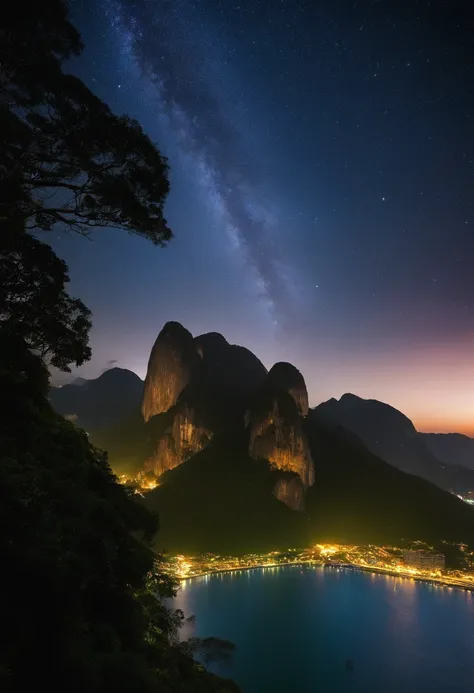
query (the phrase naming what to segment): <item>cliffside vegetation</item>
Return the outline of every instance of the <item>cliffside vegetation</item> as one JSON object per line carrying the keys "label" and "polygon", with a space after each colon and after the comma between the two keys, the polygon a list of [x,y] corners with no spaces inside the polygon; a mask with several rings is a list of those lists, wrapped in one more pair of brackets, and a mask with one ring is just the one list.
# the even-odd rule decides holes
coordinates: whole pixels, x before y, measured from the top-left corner
{"label": "cliffside vegetation", "polygon": [[305,509],[297,513],[275,499],[272,494],[275,483],[281,472],[271,471],[266,461],[252,460],[248,455],[244,434],[217,440],[207,448],[161,478],[159,487],[146,496],[145,505],[160,514],[161,531],[157,536],[157,548],[178,552],[213,552],[238,555],[254,551],[264,552],[291,547],[303,547],[317,542],[401,544],[406,540],[422,540],[446,550],[441,541],[460,542],[474,546],[474,510],[454,496],[419,477],[407,474],[386,463],[372,453],[350,433],[339,428],[330,428],[310,413],[305,425],[315,469],[315,484],[305,492]]}
{"label": "cliffside vegetation", "polygon": [[[211,551],[223,554],[301,547],[317,542],[401,544],[405,541],[418,540],[437,545],[446,553],[444,541],[474,545],[474,510],[453,495],[421,477],[396,468],[372,452],[355,433],[321,415],[321,407],[311,410],[306,418],[299,417],[293,397],[285,391],[275,395],[282,404],[276,417],[272,395],[258,389],[252,393],[250,383],[244,398],[237,389],[237,399],[233,401],[234,388],[224,380],[226,398],[218,388],[196,387],[190,393],[189,384],[183,392],[196,410],[196,417],[207,416],[206,422],[216,432],[200,451],[188,449],[178,465],[167,472],[147,465],[155,445],[172,427],[174,439],[184,443],[190,434],[176,416],[176,406],[164,413],[154,416],[145,424],[139,412],[91,435],[94,442],[109,451],[112,467],[131,476],[147,469],[152,478],[157,471],[159,487],[145,497],[144,504],[159,514],[161,530],[156,539],[156,548],[178,553],[195,553]],[[269,436],[256,448],[251,438],[259,429],[253,424],[263,417],[268,422]],[[315,483],[304,488],[305,465],[298,464],[302,441]],[[207,378],[216,361],[204,359]],[[292,466],[282,464],[282,452],[286,454]],[[216,343],[225,344],[224,338],[212,338]],[[160,462],[164,457],[161,450],[157,457]],[[222,366],[218,371],[222,381]],[[246,375],[245,363],[241,372]]]}
{"label": "cliffside vegetation", "polygon": [[161,530],[156,537],[155,548],[192,554],[209,551],[224,554],[243,554],[255,551],[279,549],[303,544],[304,522],[302,516],[275,498],[273,492],[276,482],[286,473],[271,471],[267,462],[252,459],[248,454],[245,444],[245,436],[223,437],[211,442],[204,450],[174,469],[165,473],[160,480],[160,486],[146,496],[145,503],[149,508],[159,512]]}
{"label": "cliffside vegetation", "polygon": [[175,587],[150,546],[158,521],[118,483],[108,464],[107,455],[91,445],[86,433],[54,412],[48,401],[49,365],[65,370],[90,358],[88,335],[91,323],[88,308],[67,294],[67,267],[35,233],[66,228],[87,235],[93,226],[114,226],[142,236],[160,246],[172,236],[162,213],[168,189],[166,161],[134,120],[114,115],[80,80],[63,72],[63,61],[82,50],[79,34],[68,21],[65,3],[59,0],[31,5],[18,0],[5,16],[0,34],[0,132],[0,334],[0,554],[2,559],[0,690],[15,693],[36,688],[74,693],[213,693],[237,693],[237,686],[211,674],[192,657],[200,652],[204,662],[230,651],[230,644],[213,639],[179,642],[177,634],[184,615],[165,606]]}
{"label": "cliffside vegetation", "polygon": [[[201,647],[200,641],[178,644],[176,634],[184,615],[168,608],[163,600],[172,595],[176,585],[167,577],[149,546],[157,526],[157,520],[118,484],[108,464],[106,454],[91,446],[85,433],[53,412],[47,400],[48,374],[40,359],[29,351],[21,339],[10,338],[1,333],[0,401],[4,414],[0,420],[1,453],[0,466],[0,553],[2,557],[0,684],[1,691],[22,691],[37,687],[83,693],[132,691],[136,693],[238,691],[236,686],[210,674],[190,656]],[[206,642],[201,645],[208,656]]]}

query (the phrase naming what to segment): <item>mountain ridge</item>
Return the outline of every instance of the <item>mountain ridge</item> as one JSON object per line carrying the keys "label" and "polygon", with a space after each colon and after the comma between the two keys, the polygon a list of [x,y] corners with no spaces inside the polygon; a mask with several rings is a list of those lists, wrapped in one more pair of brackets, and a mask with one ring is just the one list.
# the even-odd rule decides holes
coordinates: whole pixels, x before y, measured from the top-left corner
{"label": "mountain ridge", "polygon": [[421,433],[428,447],[440,460],[446,464],[452,464],[461,465],[474,471],[474,438],[458,433]]}
{"label": "mountain ridge", "polygon": [[457,464],[447,465],[438,459],[426,444],[424,435],[417,431],[412,421],[404,414],[389,404],[372,399],[364,399],[348,392],[338,400],[333,398],[313,409],[324,420],[334,423],[338,423],[359,437],[373,453],[404,472],[422,477],[451,492],[466,493],[474,489],[474,471]]}
{"label": "mountain ridge", "polygon": [[[347,394],[310,410],[303,375],[289,363],[277,363],[269,372],[251,351],[228,343],[218,332],[194,337],[178,323],[165,324],[154,345],[148,375],[149,406],[143,406],[148,390],[138,378],[141,394],[132,401],[113,393],[117,401],[127,400],[128,412],[98,430],[91,431],[91,441],[107,450],[113,468],[128,475],[146,474],[156,479],[158,487],[145,495],[143,502],[160,516],[159,550],[244,553],[304,545],[321,540],[368,543],[421,540],[436,544],[444,540],[474,544],[474,510],[451,493],[414,474],[422,464],[439,465],[408,417],[389,405]],[[378,441],[379,454],[369,448],[378,440],[400,443],[410,448],[402,464],[419,466],[403,471],[380,454],[386,451]],[[371,409],[369,418],[364,411],[359,428],[341,418],[339,410],[360,412],[362,402]],[[84,389],[84,384],[74,390],[76,394]],[[374,421],[381,425],[374,434]]]}
{"label": "mountain ridge", "polygon": [[65,417],[75,421],[78,426],[87,429],[97,429],[115,422],[127,416],[141,401],[143,390],[143,381],[131,370],[116,367],[105,371],[97,378],[78,383],[72,383],[58,387],[51,387],[49,391],[49,399],[54,409]]}

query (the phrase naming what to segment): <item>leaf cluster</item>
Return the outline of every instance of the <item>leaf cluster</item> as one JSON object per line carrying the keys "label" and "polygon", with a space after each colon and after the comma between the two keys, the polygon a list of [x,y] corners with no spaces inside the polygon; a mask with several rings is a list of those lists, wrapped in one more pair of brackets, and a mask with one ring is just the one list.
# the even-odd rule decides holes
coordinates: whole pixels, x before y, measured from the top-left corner
{"label": "leaf cluster", "polygon": [[[177,634],[185,615],[170,609],[166,602],[177,586],[163,570],[162,561],[148,547],[158,522],[114,477],[105,454],[89,444],[87,434],[54,413],[47,400],[48,374],[40,359],[31,352],[21,339],[1,334],[0,404],[5,414],[0,420],[0,505],[2,573],[0,640],[0,687],[2,691],[22,691],[38,685],[57,690],[97,693],[123,691],[185,693],[238,690],[209,673],[192,658],[193,648],[178,644]],[[206,653],[217,650],[209,646]]]}

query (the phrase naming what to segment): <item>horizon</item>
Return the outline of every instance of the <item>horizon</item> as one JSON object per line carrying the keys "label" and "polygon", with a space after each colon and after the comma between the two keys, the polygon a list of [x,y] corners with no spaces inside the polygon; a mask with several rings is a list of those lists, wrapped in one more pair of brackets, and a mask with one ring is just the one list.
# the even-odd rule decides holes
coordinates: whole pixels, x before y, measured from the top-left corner
{"label": "horizon", "polygon": [[37,687],[75,692],[285,693],[317,687],[378,693],[382,679],[394,691],[469,689],[474,603],[474,159],[474,15],[461,0],[402,3],[377,0],[238,0],[49,0],[31,5],[21,0],[9,8],[0,37],[3,141],[0,171],[0,221],[4,229],[0,254],[1,425],[0,506],[5,581],[0,679],[9,693]]}
{"label": "horizon", "polygon": [[194,334],[215,331],[255,352],[268,369],[276,361],[290,361],[304,374],[312,404],[350,392],[389,403],[407,415],[420,430],[474,434],[474,256],[472,175],[474,170],[474,142],[471,131],[472,84],[464,62],[471,45],[468,28],[448,6],[393,8],[367,2],[339,6],[241,3],[224,11],[220,2],[170,4],[158,14],[153,5],[120,0],[82,1],[70,9],[86,45],[83,56],[70,62],[70,68],[117,112],[134,116],[169,160],[171,191],[164,211],[175,236],[165,249],[151,248],[144,240],[103,228],[92,235],[93,249],[81,237],[52,235],[54,249],[70,266],[71,290],[93,310],[92,361],[80,371],[87,377],[99,374],[111,360],[143,376],[159,326],[174,318]]}
{"label": "horizon", "polygon": [[[302,374],[305,379],[307,387],[310,407],[314,408],[325,402],[332,398],[339,400],[344,394],[352,394],[365,400],[375,400],[395,408],[410,419],[418,432],[427,433],[459,433],[474,438],[474,426],[464,428],[451,428],[449,423],[444,423],[440,420],[435,420],[435,424],[431,425],[427,422],[424,424],[419,422],[416,417],[412,416],[409,412],[404,410],[393,402],[384,400],[377,396],[363,395],[356,391],[347,389],[337,394],[333,394],[318,400],[314,398],[308,386],[304,372],[299,368],[297,364],[294,364]],[[106,372],[115,368],[131,371],[143,381],[145,380],[148,360],[147,356],[146,363],[142,369],[135,369],[122,364],[115,360],[109,360],[108,366],[95,374],[87,375],[90,369],[87,363],[83,368],[74,369],[70,374],[65,373],[55,372],[52,377],[52,384],[55,386],[63,386],[67,384],[72,384],[75,379],[79,377],[91,380],[98,378]],[[262,362],[268,371],[276,362],[269,364]],[[197,333],[193,338],[205,333]],[[260,359],[259,353],[253,352]],[[237,344],[247,348],[245,344]],[[150,351],[153,344],[150,347]]]}

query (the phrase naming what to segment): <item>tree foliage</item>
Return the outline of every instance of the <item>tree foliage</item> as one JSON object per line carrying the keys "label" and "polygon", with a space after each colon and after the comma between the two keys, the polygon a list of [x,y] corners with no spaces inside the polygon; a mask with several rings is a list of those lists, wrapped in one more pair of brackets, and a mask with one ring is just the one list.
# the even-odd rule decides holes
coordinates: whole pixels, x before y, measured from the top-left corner
{"label": "tree foliage", "polygon": [[17,103],[24,106],[37,103],[43,98],[48,84],[54,81],[61,70],[61,63],[68,58],[79,55],[83,48],[79,33],[69,21],[67,7],[63,0],[49,0],[45,3],[28,4],[20,0],[9,7],[8,20],[5,16],[0,29],[0,87],[4,96],[10,104]]}
{"label": "tree foliage", "polygon": [[191,638],[183,644],[183,647],[189,654],[202,660],[206,667],[213,664],[226,665],[230,665],[235,651],[235,644],[225,639],[215,637],[200,638],[196,637]]}
{"label": "tree foliage", "polygon": [[3,142],[0,163],[0,220],[33,229],[50,230],[56,223],[86,235],[92,227],[117,227],[145,237],[158,245],[164,245],[172,235],[164,217],[163,208],[169,190],[167,162],[136,121],[128,117],[116,115],[79,79],[63,71],[63,62],[67,57],[80,53],[81,43],[77,31],[69,23],[63,2],[36,3],[34,8],[19,0],[5,18],[0,36],[0,87],[1,91],[0,124]]}
{"label": "tree foliage", "polygon": [[28,234],[5,232],[0,238],[0,329],[5,333],[21,337],[30,348],[55,367],[67,371],[72,361],[77,367],[90,357],[88,335],[91,325],[90,312],[79,299],[70,298],[64,288],[69,279],[65,263],[57,257],[50,247]]}
{"label": "tree foliage", "polygon": [[191,648],[178,642],[177,633],[185,615],[166,606],[176,587],[149,546],[158,521],[118,483],[108,464],[106,454],[91,446],[86,433],[54,413],[47,399],[50,363],[64,370],[89,358],[90,311],[80,301],[66,294],[67,268],[50,247],[28,232],[48,231],[57,225],[85,233],[93,226],[117,226],[162,245],[172,236],[162,212],[168,190],[167,163],[134,120],[114,115],[80,80],[63,72],[64,59],[80,53],[82,46],[78,33],[68,21],[65,4],[60,0],[29,4],[17,0],[3,18],[0,34],[0,236],[0,408],[0,553],[2,557],[2,588],[0,592],[0,690],[10,693],[36,689],[74,693],[237,693],[238,687],[211,674],[193,659]]}
{"label": "tree foliage", "polygon": [[64,70],[64,61],[81,53],[82,45],[78,31],[69,23],[65,2],[58,0],[32,4],[17,0],[4,17],[0,31],[0,131],[3,137],[0,152],[0,329],[23,336],[29,346],[59,369],[68,370],[70,364],[80,365],[90,357],[88,334],[91,325],[89,312],[82,302],[66,295],[67,267],[50,248],[25,232],[37,233],[54,229],[72,230],[87,236],[92,228],[113,226],[144,237],[158,245],[164,245],[172,235],[164,217],[163,209],[169,188],[167,162],[136,121],[126,116],[117,116],[79,79]]}
{"label": "tree foliage", "polygon": [[191,657],[187,647],[176,644],[176,632],[184,618],[181,612],[173,612],[164,603],[176,587],[147,545],[156,529],[156,519],[117,483],[104,454],[89,444],[87,435],[54,413],[47,400],[48,373],[38,356],[33,355],[21,338],[0,334],[0,404],[4,413],[0,421],[1,452],[0,457],[0,549],[2,557],[2,589],[0,593],[0,689],[7,693],[38,688],[83,693],[129,692],[140,693],[235,692],[238,688],[210,674]]}

